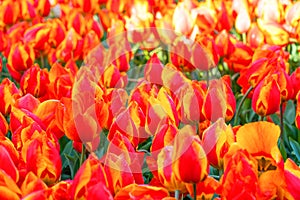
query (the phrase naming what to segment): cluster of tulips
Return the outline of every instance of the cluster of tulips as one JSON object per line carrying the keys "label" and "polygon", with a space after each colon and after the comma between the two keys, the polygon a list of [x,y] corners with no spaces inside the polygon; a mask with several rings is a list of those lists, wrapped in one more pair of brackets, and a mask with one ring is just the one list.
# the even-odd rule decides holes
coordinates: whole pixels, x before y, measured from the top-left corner
{"label": "cluster of tulips", "polygon": [[204,1],[188,0],[22,0],[0,0],[0,161],[0,199],[56,199],[154,199],[300,199],[300,63],[300,2],[289,0],[208,0]]}

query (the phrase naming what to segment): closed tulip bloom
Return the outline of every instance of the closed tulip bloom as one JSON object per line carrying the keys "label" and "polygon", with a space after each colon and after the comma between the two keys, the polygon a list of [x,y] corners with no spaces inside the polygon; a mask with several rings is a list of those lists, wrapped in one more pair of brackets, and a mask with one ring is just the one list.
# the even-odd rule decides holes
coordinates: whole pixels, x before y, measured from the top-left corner
{"label": "closed tulip bloom", "polygon": [[207,168],[208,170],[208,161],[205,153],[202,147],[201,142],[199,136],[196,135],[195,130],[191,126],[187,125],[179,131],[175,138],[174,151],[172,158],[173,162],[172,168],[176,177],[180,180],[186,183],[197,183],[201,181],[206,177],[208,173]]}
{"label": "closed tulip bloom", "polygon": [[182,192],[184,192],[186,190],[185,183],[181,181],[175,176],[174,171],[172,171],[172,162],[173,146],[166,146],[166,147],[162,149],[160,153],[159,152],[157,160],[158,168],[158,178],[162,185],[168,189],[168,191],[172,191],[179,190]]}
{"label": "closed tulip bloom", "polygon": [[279,110],[280,102],[281,104],[280,97],[280,89],[273,75],[270,76],[265,78],[255,89],[253,94],[252,103],[252,107],[255,112],[260,115],[263,116],[269,115],[274,113]]}

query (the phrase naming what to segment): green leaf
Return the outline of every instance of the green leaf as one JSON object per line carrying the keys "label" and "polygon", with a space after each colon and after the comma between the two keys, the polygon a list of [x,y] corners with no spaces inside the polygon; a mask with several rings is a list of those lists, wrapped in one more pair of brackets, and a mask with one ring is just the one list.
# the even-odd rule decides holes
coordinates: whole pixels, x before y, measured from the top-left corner
{"label": "green leaf", "polygon": [[110,141],[107,138],[105,131],[103,131],[102,133],[101,131],[100,138],[100,142],[96,151],[95,152],[98,158],[101,159],[106,153],[107,152]]}
{"label": "green leaf", "polygon": [[293,153],[295,154],[298,161],[300,161],[300,144],[298,142],[291,138],[289,138],[290,143],[292,150],[293,148]]}
{"label": "green leaf", "polygon": [[295,119],[296,114],[295,109],[295,103],[294,105],[293,101],[289,100],[287,103],[286,108],[284,114],[284,120],[290,124],[293,124]]}
{"label": "green leaf", "polygon": [[278,115],[277,114],[273,114],[272,113],[271,118],[275,124],[279,125],[280,123],[280,119]]}
{"label": "green leaf", "polygon": [[70,170],[72,179],[73,179],[75,175],[79,168],[79,158],[78,154],[77,156],[71,156],[67,154],[64,154],[65,157],[68,163],[68,166]]}
{"label": "green leaf", "polygon": [[284,145],[280,140],[279,142],[279,149],[284,160],[288,159],[287,158],[287,153]]}

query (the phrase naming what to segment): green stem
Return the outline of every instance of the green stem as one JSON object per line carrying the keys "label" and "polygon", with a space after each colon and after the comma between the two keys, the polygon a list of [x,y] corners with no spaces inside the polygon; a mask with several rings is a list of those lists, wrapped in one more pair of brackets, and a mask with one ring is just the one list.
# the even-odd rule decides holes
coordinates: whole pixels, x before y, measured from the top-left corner
{"label": "green stem", "polygon": [[180,190],[175,190],[175,196],[176,200],[179,200],[180,192]]}
{"label": "green stem", "polygon": [[253,87],[254,86],[250,86],[249,88],[244,95],[239,104],[237,108],[236,113],[234,120],[234,125],[238,124],[237,123],[238,118],[239,116],[240,110],[245,100],[251,91],[252,91]]}
{"label": "green stem", "polygon": [[84,144],[82,144],[82,149],[81,153],[79,166],[81,166],[83,163],[85,159],[85,155],[86,149]]}
{"label": "green stem", "polygon": [[197,184],[195,183],[193,183],[193,188],[194,200],[197,200]]}
{"label": "green stem", "polygon": [[242,36],[242,41],[245,45],[247,42],[246,33],[243,33]]}
{"label": "green stem", "polygon": [[259,115],[259,121],[264,121],[264,116]]}

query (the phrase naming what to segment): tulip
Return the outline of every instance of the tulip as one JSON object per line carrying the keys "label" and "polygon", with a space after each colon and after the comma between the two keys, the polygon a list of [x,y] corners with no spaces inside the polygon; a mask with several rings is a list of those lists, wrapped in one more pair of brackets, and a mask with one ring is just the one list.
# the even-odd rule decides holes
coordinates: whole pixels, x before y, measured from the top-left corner
{"label": "tulip", "polygon": [[172,162],[173,146],[165,146],[158,155],[157,161],[158,173],[158,178],[160,182],[168,191],[172,191],[173,192],[177,190],[179,190],[184,193],[186,190],[185,183],[181,181],[175,176],[174,171],[172,171]]}
{"label": "tulip", "polygon": [[222,80],[212,80],[208,89],[207,94],[204,101],[203,111],[207,119],[214,121],[221,117],[225,118],[225,121],[230,121],[234,115],[236,107],[236,101],[233,93],[231,89],[227,83],[226,84],[225,80],[221,79]]}
{"label": "tulip", "polygon": [[18,43],[14,43],[10,49],[8,57],[7,67],[11,75],[15,80],[20,81],[22,75],[24,71],[31,67],[33,63],[35,58],[35,54],[32,46],[27,44],[23,44],[20,42]]}
{"label": "tulip", "polygon": [[2,11],[0,15],[0,26],[2,27],[6,25],[10,25],[15,23],[17,20],[20,10],[19,6],[19,2],[3,2],[3,4],[1,4],[0,8]]}
{"label": "tulip", "polygon": [[257,161],[245,150],[240,149],[234,145],[229,149],[229,152],[225,155],[224,162],[224,174],[220,181],[222,185],[221,194],[222,198],[231,199],[235,198],[248,199],[254,199],[257,191],[258,179],[258,170],[257,172],[258,166]]}
{"label": "tulip", "polygon": [[61,42],[57,48],[56,55],[57,58],[62,60],[62,61],[66,62],[72,58],[72,59],[76,60],[82,57],[82,53],[83,41],[82,37],[77,33],[76,32],[73,27],[66,33],[66,35],[65,39]]}
{"label": "tulip", "polygon": [[253,94],[252,103],[252,107],[255,112],[260,115],[263,116],[269,115],[274,113],[279,110],[280,102],[281,104],[280,95],[280,89],[276,80],[274,76],[269,76],[264,79],[255,89]]}
{"label": "tulip", "polygon": [[[236,143],[242,148],[243,148],[258,160],[258,166],[260,171],[264,171],[276,168],[278,167],[281,168],[283,167],[283,159],[281,155],[280,151],[277,145],[277,142],[280,135],[280,130],[279,126],[269,122],[262,121],[260,122],[255,122],[246,124],[240,127],[236,133]],[[264,140],[260,140],[263,136]]]}
{"label": "tulip", "polygon": [[14,105],[15,101],[15,100],[21,96],[21,93],[14,83],[9,80],[10,79],[4,78],[6,79],[3,79],[0,85],[0,101],[2,102],[0,105],[0,111],[4,116],[8,115],[11,111],[11,107]]}
{"label": "tulip", "polygon": [[162,199],[169,196],[169,195],[168,191],[165,188],[153,186],[143,185],[131,184],[123,188],[118,192],[114,198],[115,200],[132,199],[139,200],[146,199],[153,200],[158,199]]}
{"label": "tulip", "polygon": [[88,192],[89,188],[101,182],[105,184],[106,186],[107,181],[103,166],[95,155],[96,154],[90,154],[90,155],[80,167],[75,176],[72,184],[70,189],[71,199],[86,199],[88,195]]}
{"label": "tulip", "polygon": [[220,118],[203,132],[203,148],[207,154],[207,158],[210,164],[215,167],[222,169],[223,167],[223,159],[228,150],[230,146],[234,141],[235,140],[233,131],[232,130],[231,126],[227,126],[223,118]]}
{"label": "tulip", "polygon": [[41,68],[37,65],[39,64],[35,64],[26,71],[25,72],[22,77],[21,80],[20,85],[23,92],[25,94],[29,93],[36,97],[42,97],[46,95],[47,93],[49,81],[48,75],[48,71],[40,69]]}
{"label": "tulip", "polygon": [[23,146],[23,151],[26,151],[26,156],[23,158],[26,164],[28,173],[29,171],[33,172],[46,183],[49,185],[53,184],[59,180],[61,173],[62,167],[62,163],[61,158],[59,152],[59,147],[56,141],[51,140],[49,136],[44,133],[40,133],[40,134],[31,140],[26,142],[24,148]]}
{"label": "tulip", "polygon": [[87,13],[92,13],[97,9],[95,9],[98,4],[97,0],[90,0],[86,1],[82,0],[72,0],[72,3],[74,7],[79,8],[82,12]]}
{"label": "tulip", "polygon": [[57,183],[51,187],[51,197],[54,199],[58,199],[71,200],[70,189],[72,182],[71,180],[67,180],[65,181],[61,181]]}
{"label": "tulip", "polygon": [[22,192],[23,196],[31,196],[29,195],[39,191],[43,191],[43,192],[47,190],[48,188],[46,184],[32,172],[28,172],[26,175],[25,179],[24,179],[20,188]]}
{"label": "tulip", "polygon": [[39,50],[45,50],[49,37],[50,28],[48,25],[48,24],[43,23],[39,23],[27,29],[25,33],[24,34],[24,41],[32,46],[34,49]]}
{"label": "tulip", "polygon": [[180,181],[187,183],[192,183],[196,184],[204,180],[208,173],[208,161],[205,153],[202,147],[200,139],[195,133],[195,130],[190,126],[188,125],[178,131],[180,132],[175,136],[174,151],[172,158],[173,162],[172,168],[175,175]]}
{"label": "tulip", "polygon": [[[204,181],[198,183],[196,187],[197,188],[196,193],[197,191],[197,199],[212,199],[214,194],[219,194],[219,191],[221,186],[220,182],[219,182],[210,176],[207,176]],[[186,184],[186,187],[188,191],[191,196],[194,196],[193,185],[191,184]]]}
{"label": "tulip", "polygon": [[8,124],[5,118],[1,112],[0,115],[0,135],[6,135],[8,131]]}
{"label": "tulip", "polygon": [[294,91],[293,94],[292,99],[296,99],[296,97],[298,93],[300,90],[300,68],[297,68],[290,76],[290,77]]}
{"label": "tulip", "polygon": [[289,194],[291,199],[293,198],[296,199],[300,198],[300,195],[298,191],[298,187],[300,183],[300,169],[298,165],[293,161],[289,158],[288,158],[285,163],[284,165],[285,171],[284,169],[284,174],[286,182],[287,187],[286,189]]}
{"label": "tulip", "polygon": [[2,170],[0,170],[0,198],[6,200],[16,200],[20,199],[21,195],[22,195],[21,191],[14,180]]}

